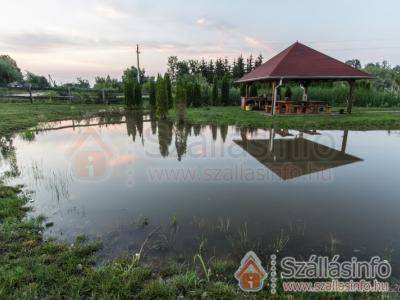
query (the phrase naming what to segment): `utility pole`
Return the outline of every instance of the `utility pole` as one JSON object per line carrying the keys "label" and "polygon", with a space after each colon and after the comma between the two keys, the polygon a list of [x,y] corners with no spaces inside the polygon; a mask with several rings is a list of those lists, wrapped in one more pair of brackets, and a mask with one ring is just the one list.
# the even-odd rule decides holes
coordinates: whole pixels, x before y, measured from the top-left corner
{"label": "utility pole", "polygon": [[50,86],[56,87],[56,85],[55,80],[53,80],[50,74],[48,74],[49,82]]}
{"label": "utility pole", "polygon": [[140,71],[139,56],[140,52],[139,49],[139,45],[137,44],[136,52],[137,56],[137,78],[139,85],[140,83]]}

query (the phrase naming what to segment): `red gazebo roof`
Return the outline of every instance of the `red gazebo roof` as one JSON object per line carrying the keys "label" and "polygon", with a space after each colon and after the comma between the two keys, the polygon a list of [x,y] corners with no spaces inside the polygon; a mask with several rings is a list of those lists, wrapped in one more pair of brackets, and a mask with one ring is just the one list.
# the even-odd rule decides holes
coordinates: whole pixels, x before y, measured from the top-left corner
{"label": "red gazebo roof", "polygon": [[313,49],[303,44],[297,42],[292,45],[275,56],[237,81],[238,83],[243,82],[249,82],[263,80],[281,79],[298,80],[339,80],[362,79],[370,79],[374,77],[362,71],[352,67],[342,62]]}

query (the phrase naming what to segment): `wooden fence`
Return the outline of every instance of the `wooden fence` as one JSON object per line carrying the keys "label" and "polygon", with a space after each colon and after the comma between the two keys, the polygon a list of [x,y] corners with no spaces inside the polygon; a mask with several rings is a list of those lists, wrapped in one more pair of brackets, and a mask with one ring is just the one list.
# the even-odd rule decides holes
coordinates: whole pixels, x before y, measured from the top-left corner
{"label": "wooden fence", "polygon": [[0,88],[0,102],[31,102],[29,103],[41,102],[50,103],[48,102],[70,103],[100,103],[104,104],[119,103],[124,103],[124,97],[123,92],[115,89],[89,89],[67,88],[53,88],[35,89],[28,87],[7,87],[5,88]]}

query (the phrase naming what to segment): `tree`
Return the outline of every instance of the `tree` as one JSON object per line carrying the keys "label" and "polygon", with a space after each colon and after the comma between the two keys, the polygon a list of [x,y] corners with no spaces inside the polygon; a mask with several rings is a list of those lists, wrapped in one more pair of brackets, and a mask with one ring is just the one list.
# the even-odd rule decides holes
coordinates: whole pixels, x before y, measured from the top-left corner
{"label": "tree", "polygon": [[257,89],[257,85],[254,83],[250,85],[250,97],[256,97],[258,94]]}
{"label": "tree", "polygon": [[17,81],[21,81],[23,80],[23,76],[21,71],[18,67],[15,61],[10,56],[6,55],[0,55],[0,84],[6,84],[11,83]]}
{"label": "tree", "polygon": [[196,74],[200,73],[200,68],[199,70],[200,63],[196,60],[190,59],[188,62],[189,67],[190,71],[191,74],[194,75],[198,75]]}
{"label": "tree", "polygon": [[201,74],[204,78],[208,78],[208,67],[203,57],[200,63],[199,70]]}
{"label": "tree", "polygon": [[[77,83],[76,87],[85,89],[89,89],[90,88],[90,84],[88,80],[84,79],[83,79],[80,77],[77,78]],[[46,81],[48,80],[45,77]]]}
{"label": "tree", "polygon": [[287,86],[285,92],[285,98],[290,99],[291,99],[292,95],[292,91],[290,87],[291,86]]}
{"label": "tree", "polygon": [[134,82],[134,95],[135,93],[134,102],[134,106],[137,108],[142,108],[142,89],[141,84],[140,84],[135,81]]}
{"label": "tree", "polygon": [[167,72],[164,77],[166,89],[167,95],[168,108],[172,108],[173,106],[173,102],[172,91],[170,75]]}
{"label": "tree", "polygon": [[183,123],[186,115],[187,100],[187,96],[185,88],[183,83],[179,80],[177,83],[176,88],[175,107],[176,114],[178,119],[178,123]]}
{"label": "tree", "polygon": [[[132,66],[128,68],[123,72],[122,80],[123,82],[126,77],[132,77],[136,79],[137,82],[137,79],[138,71],[136,67]],[[141,69],[140,74],[140,82],[143,83],[147,81],[147,77],[145,75],[145,70],[143,69]]]}
{"label": "tree", "polygon": [[208,73],[206,78],[209,83],[211,83],[213,80],[215,72],[215,69],[213,60],[211,59],[208,65],[208,70],[207,74]]}
{"label": "tree", "polygon": [[246,95],[246,85],[242,83],[241,85],[240,83],[240,96],[245,97]]}
{"label": "tree", "polygon": [[240,55],[234,64],[232,71],[232,75],[234,79],[242,78],[245,73],[245,69],[243,56],[241,55]]}
{"label": "tree", "polygon": [[173,81],[177,80],[176,79],[177,71],[178,67],[177,66],[178,60],[177,56],[170,56],[168,59],[167,68],[168,66],[167,71]]}
{"label": "tree", "polygon": [[135,84],[136,80],[135,78],[130,76],[126,76],[124,79],[123,83],[123,87],[125,99],[125,103],[128,109],[132,109],[135,104],[135,95],[136,97],[135,88]]}
{"label": "tree", "polygon": [[225,58],[224,61],[224,71],[226,75],[230,74],[231,70],[231,66],[230,68],[229,62],[227,58]]}
{"label": "tree", "polygon": [[193,99],[195,98],[194,91],[194,85],[195,83],[191,81],[187,81],[186,83],[185,81],[185,87],[186,91],[187,101],[188,106],[194,106],[194,104]]}
{"label": "tree", "polygon": [[228,105],[229,103],[229,80],[227,76],[225,76],[222,78],[221,85],[221,101],[224,105]]}
{"label": "tree", "polygon": [[201,106],[202,102],[201,91],[201,87],[199,83],[197,82],[195,82],[193,86],[193,104],[196,108],[197,107]]}
{"label": "tree", "polygon": [[156,89],[156,102],[157,114],[160,119],[166,119],[168,111],[168,99],[166,87],[164,79],[159,75],[158,74]]}
{"label": "tree", "polygon": [[276,89],[278,100],[282,100],[282,86],[277,87]]}
{"label": "tree", "polygon": [[224,64],[221,58],[219,58],[216,60],[215,67],[215,74],[218,79],[221,79],[225,74],[225,69]]}
{"label": "tree", "polygon": [[189,67],[188,62],[184,61],[178,61],[176,67],[177,68],[176,75],[176,80],[177,80],[189,74]]}
{"label": "tree", "polygon": [[152,109],[153,108],[156,106],[156,84],[154,80],[152,79],[150,80],[149,91],[149,103]]}
{"label": "tree", "polygon": [[220,105],[220,103],[218,95],[218,82],[217,78],[214,78],[212,89],[211,101],[211,105],[216,106]]}
{"label": "tree", "polygon": [[40,89],[51,87],[45,76],[36,75],[30,72],[27,72],[26,75],[26,80],[33,88]]}
{"label": "tree", "polygon": [[120,89],[120,81],[119,83],[117,79],[111,79],[109,75],[106,76],[108,77],[99,77],[101,76],[95,77],[95,83],[93,87],[95,89]]}
{"label": "tree", "polygon": [[183,155],[186,153],[187,149],[187,145],[188,129],[186,125],[182,122],[178,122],[175,133],[175,144],[177,155],[178,162],[179,161],[181,161]]}
{"label": "tree", "polygon": [[263,57],[262,54],[259,54],[259,55],[255,61],[255,66],[254,64],[255,68],[256,68],[262,65],[263,61]]}
{"label": "tree", "polygon": [[138,72],[136,67],[132,66],[130,67],[125,70],[124,71],[122,77],[122,81],[124,82],[127,78],[131,79],[133,78],[137,78],[137,74]]}
{"label": "tree", "polygon": [[358,59],[354,59],[350,60],[347,60],[345,63],[348,65],[352,66],[353,68],[360,69],[362,68],[361,63]]}
{"label": "tree", "polygon": [[246,73],[248,73],[252,71],[253,69],[253,58],[252,53],[249,58],[247,60],[246,69]]}

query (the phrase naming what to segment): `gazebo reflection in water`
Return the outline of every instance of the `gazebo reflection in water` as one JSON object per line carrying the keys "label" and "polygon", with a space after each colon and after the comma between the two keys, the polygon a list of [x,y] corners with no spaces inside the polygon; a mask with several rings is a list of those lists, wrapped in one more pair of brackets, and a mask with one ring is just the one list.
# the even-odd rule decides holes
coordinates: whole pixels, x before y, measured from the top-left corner
{"label": "gazebo reflection in water", "polygon": [[[242,140],[234,140],[234,142],[245,150],[245,151],[278,176],[283,180],[287,180],[314,173],[329,170],[341,166],[357,162],[363,160],[355,156],[346,153],[346,147],[347,143],[348,131],[344,131],[342,139],[341,149],[338,150],[304,138],[303,133],[297,135],[289,138],[275,138],[275,133],[274,129],[270,129],[270,139],[252,139],[242,138]],[[281,135],[285,135],[288,131],[284,131]],[[286,134],[288,136],[291,134]]]}

